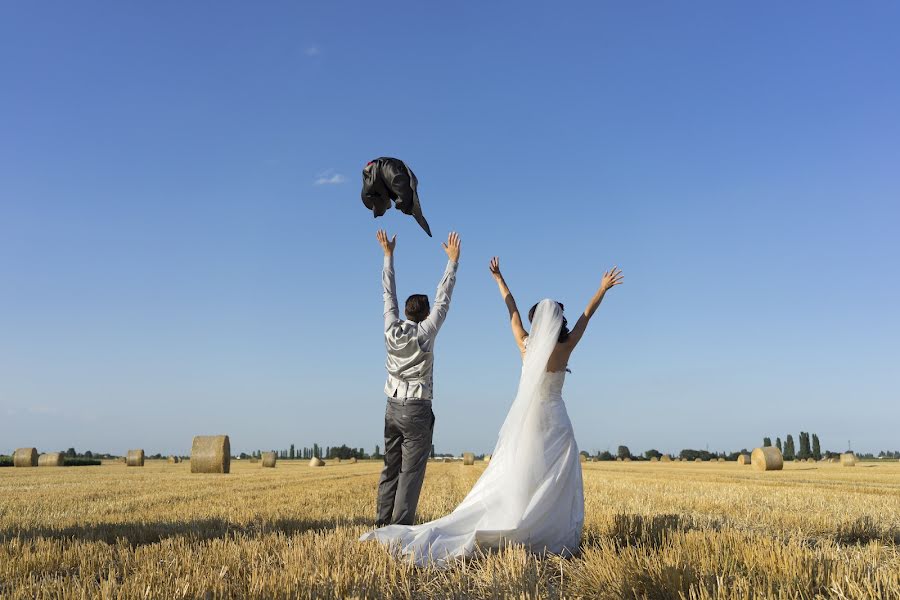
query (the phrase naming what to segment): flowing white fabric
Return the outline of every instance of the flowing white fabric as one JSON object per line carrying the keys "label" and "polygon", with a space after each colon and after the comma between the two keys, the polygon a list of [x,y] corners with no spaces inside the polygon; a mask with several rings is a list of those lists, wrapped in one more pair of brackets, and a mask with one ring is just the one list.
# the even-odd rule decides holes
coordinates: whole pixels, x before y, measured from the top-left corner
{"label": "flowing white fabric", "polygon": [[471,555],[477,547],[498,548],[507,544],[523,544],[533,552],[569,555],[578,550],[584,517],[584,506],[581,467],[573,430],[561,394],[566,372],[546,372],[548,360],[557,343],[562,321],[562,310],[556,302],[544,299],[536,310],[529,338],[517,395],[502,426],[490,463],[467,496],[452,513],[436,520],[413,526],[391,525],[364,534],[360,540],[377,540],[419,565],[445,566],[453,558]]}

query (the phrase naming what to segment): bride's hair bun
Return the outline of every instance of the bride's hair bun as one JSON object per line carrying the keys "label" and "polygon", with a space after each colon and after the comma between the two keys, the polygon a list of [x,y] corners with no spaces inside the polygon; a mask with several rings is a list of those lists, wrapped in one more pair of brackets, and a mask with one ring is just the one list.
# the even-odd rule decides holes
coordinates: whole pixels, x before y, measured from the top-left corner
{"label": "bride's hair bun", "polygon": [[[559,335],[558,339],[558,343],[563,343],[568,339],[569,335],[569,330],[567,326],[567,320],[564,315],[562,319],[562,324]],[[539,304],[534,304],[531,308],[528,313],[529,322],[533,322],[535,312]],[[561,310],[564,311],[564,306],[561,302],[557,302]]]}

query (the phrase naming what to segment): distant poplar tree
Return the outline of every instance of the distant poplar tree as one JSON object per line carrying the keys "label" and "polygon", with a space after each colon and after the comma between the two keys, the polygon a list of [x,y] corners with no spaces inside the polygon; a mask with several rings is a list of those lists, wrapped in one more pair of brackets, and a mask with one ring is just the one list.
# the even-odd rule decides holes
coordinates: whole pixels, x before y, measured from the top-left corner
{"label": "distant poplar tree", "polygon": [[617,458],[630,458],[631,454],[629,448],[623,445],[619,445],[617,451]]}
{"label": "distant poplar tree", "polygon": [[805,459],[810,458],[812,454],[810,446],[810,437],[808,432],[801,432],[799,438],[799,443],[800,447],[798,455],[799,459]]}
{"label": "distant poplar tree", "polygon": [[817,461],[821,459],[822,457],[819,438],[818,438],[817,434],[812,434],[812,457]]}
{"label": "distant poplar tree", "polygon": [[795,446],[793,438],[791,434],[788,434],[785,441],[783,455],[785,460],[793,460],[795,457]]}
{"label": "distant poplar tree", "polygon": [[777,437],[776,440],[776,446],[779,450],[779,451],[783,452],[781,437]]}
{"label": "distant poplar tree", "polygon": [[289,453],[289,457],[290,459],[294,459],[296,458],[295,451],[295,445],[291,443]]}
{"label": "distant poplar tree", "polygon": [[771,438],[769,437],[764,437],[763,442],[763,446],[766,447],[770,446],[772,445]]}

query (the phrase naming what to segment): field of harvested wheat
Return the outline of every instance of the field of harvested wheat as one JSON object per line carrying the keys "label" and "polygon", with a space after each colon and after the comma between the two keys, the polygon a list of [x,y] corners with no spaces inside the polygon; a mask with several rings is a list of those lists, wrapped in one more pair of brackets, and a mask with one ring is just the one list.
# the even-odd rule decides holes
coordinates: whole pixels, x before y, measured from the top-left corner
{"label": "field of harvested wheat", "polygon": [[[900,598],[900,464],[861,464],[851,469],[829,464],[787,464],[784,471],[761,473],[733,463],[585,463],[586,519],[581,556],[569,559],[530,556],[518,548],[476,557],[447,570],[419,569],[392,560],[380,546],[355,541],[372,523],[379,464],[366,462],[311,468],[304,463],[279,462],[275,470],[236,460],[229,475],[191,475],[189,465],[150,461],[142,469],[111,462],[100,467],[0,469],[0,598],[353,598],[473,598],[519,597],[576,598]],[[464,496],[485,465],[430,463],[418,516],[425,521],[447,513]]]}

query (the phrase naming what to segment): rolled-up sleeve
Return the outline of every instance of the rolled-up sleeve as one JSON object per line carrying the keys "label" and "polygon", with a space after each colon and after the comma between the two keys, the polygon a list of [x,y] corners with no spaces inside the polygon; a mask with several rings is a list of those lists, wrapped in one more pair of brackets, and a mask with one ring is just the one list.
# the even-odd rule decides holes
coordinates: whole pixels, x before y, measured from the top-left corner
{"label": "rolled-up sleeve", "polygon": [[449,260],[437,289],[434,306],[427,318],[419,324],[419,341],[424,350],[429,350],[448,313],[453,290],[455,285],[458,263]]}

